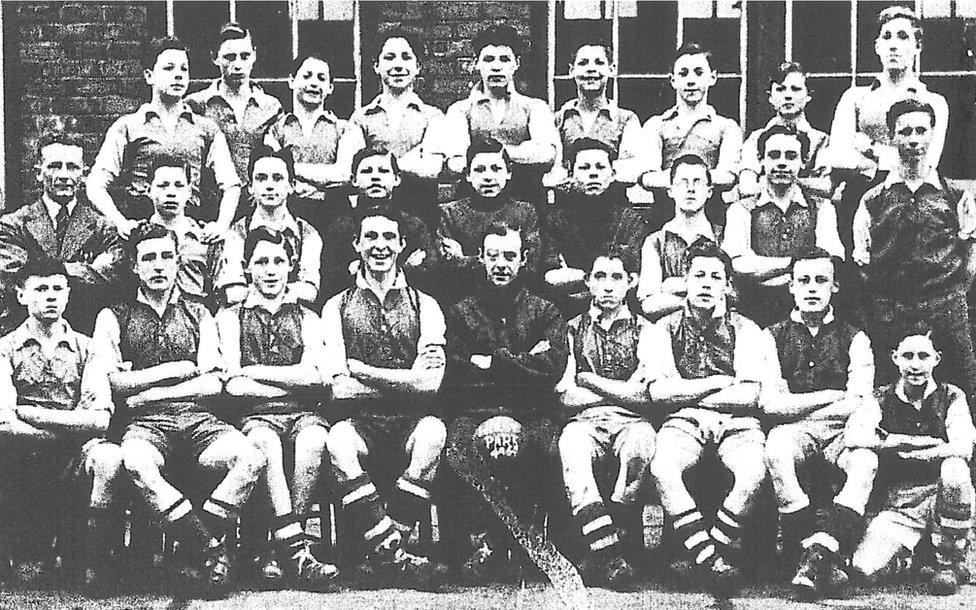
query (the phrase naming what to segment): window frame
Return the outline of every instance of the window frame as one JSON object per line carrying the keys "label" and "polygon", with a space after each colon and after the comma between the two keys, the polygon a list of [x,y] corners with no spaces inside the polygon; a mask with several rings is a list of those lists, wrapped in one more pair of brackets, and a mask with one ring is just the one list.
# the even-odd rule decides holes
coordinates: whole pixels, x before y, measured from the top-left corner
{"label": "window frame", "polygon": [[[362,68],[360,58],[362,49],[361,34],[361,0],[352,0],[353,4],[352,14],[353,60],[353,67],[354,73],[352,77],[344,77],[332,76],[333,83],[353,84],[355,88],[354,99],[354,108],[361,107],[363,95],[362,86]],[[299,23],[297,7],[297,0],[287,0],[291,30],[291,44],[292,60],[297,59],[299,48]],[[166,31],[168,36],[176,36],[175,25],[175,5],[179,0],[166,0]],[[259,85],[267,83],[276,84],[287,84],[288,75],[283,76],[254,78],[251,80]],[[246,0],[225,0],[229,6],[229,21],[235,21],[237,16],[237,4]],[[191,78],[191,84],[198,84],[205,83],[207,79],[199,79]],[[316,0],[327,2],[330,0]]]}
{"label": "window frame", "polygon": [[[738,120],[740,125],[745,125],[747,112],[748,72],[748,8],[749,0],[741,0],[739,20],[739,72],[719,72],[718,79],[739,79],[738,106]],[[616,98],[619,80],[670,80],[670,73],[619,73],[620,21],[619,0],[605,0],[609,14],[607,18],[611,23],[612,62],[618,67],[618,71],[611,80]],[[548,0],[547,46],[548,61],[547,72],[548,80],[547,84],[548,102],[552,108],[556,109],[555,90],[557,81],[572,81],[572,76],[556,73],[556,34],[557,12],[560,8],[560,0]],[[676,48],[680,48],[684,41],[684,15],[681,7],[687,7],[685,0],[677,0]],[[713,9],[713,19],[717,9],[717,0],[711,0]]]}

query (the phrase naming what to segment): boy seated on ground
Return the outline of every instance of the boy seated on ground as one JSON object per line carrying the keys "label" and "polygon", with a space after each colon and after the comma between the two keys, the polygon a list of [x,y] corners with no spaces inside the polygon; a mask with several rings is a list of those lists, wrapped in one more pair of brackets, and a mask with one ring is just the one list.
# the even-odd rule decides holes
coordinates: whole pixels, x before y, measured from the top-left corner
{"label": "boy seated on ground", "polygon": [[[788,318],[765,329],[776,353],[774,378],[780,380],[762,397],[763,413],[773,426],[766,439],[765,457],[777,500],[787,562],[800,562],[791,583],[801,598],[845,596],[850,592],[846,569],[863,525],[865,508],[872,490],[878,458],[868,449],[844,449],[842,432],[850,414],[865,400],[870,400],[874,387],[874,361],[870,341],[864,332],[836,316],[831,301],[839,289],[834,259],[825,251],[815,248],[798,255],[792,263],[790,289],[795,304]],[[846,474],[845,484],[829,505],[826,519],[820,520],[809,495],[817,492],[813,481],[806,491],[798,479],[798,469],[818,457]]]}
{"label": "boy seated on ground", "polygon": [[[236,403],[242,431],[264,454],[267,464],[256,500],[271,504],[273,551],[258,566],[264,579],[276,574],[274,563],[282,563],[290,584],[314,590],[330,587],[337,574],[336,566],[321,563],[311,554],[310,541],[301,527],[308,515],[326,449],[328,425],[324,417],[315,412],[316,397],[322,393],[321,374],[318,367],[321,361],[322,343],[318,317],[287,292],[287,279],[291,271],[293,258],[289,243],[283,234],[258,227],[247,235],[244,252],[249,280],[248,295],[244,302],[221,310],[216,317],[222,352],[227,369],[225,387]],[[293,471],[286,477],[284,451],[292,452]]]}
{"label": "boy seated on ground", "polygon": [[110,560],[112,541],[122,534],[122,510],[117,501],[122,459],[119,446],[101,437],[107,431],[112,410],[111,397],[103,375],[89,358],[89,338],[74,331],[62,316],[69,300],[68,274],[62,262],[46,257],[30,259],[19,271],[16,290],[18,302],[27,309],[27,320],[0,340],[0,435],[4,456],[2,506],[0,510],[2,537],[18,572],[23,575],[54,567],[51,546],[59,519],[72,516],[72,510],[80,509],[74,492],[79,492],[78,478],[91,479],[85,542],[85,585],[89,592],[100,592],[114,581]]}
{"label": "boy seated on ground", "polygon": [[[644,368],[638,356],[648,348],[639,346],[647,322],[630,311],[625,301],[628,290],[636,278],[615,251],[594,258],[586,283],[592,296],[589,310],[570,321],[568,326],[569,356],[563,377],[556,388],[562,403],[572,415],[560,434],[558,444],[565,488],[573,515],[587,543],[590,560],[598,572],[597,583],[618,590],[626,590],[637,576],[634,569],[622,554],[623,534],[612,517],[643,499],[654,449],[655,431],[652,425],[640,415],[648,406]],[[601,496],[597,475],[607,471],[608,461],[617,474],[608,499]]]}
{"label": "boy seated on ground", "polygon": [[877,477],[878,486],[885,491],[882,510],[871,522],[853,557],[853,567],[871,583],[891,563],[898,564],[900,558],[909,557],[928,530],[935,553],[935,564],[928,581],[929,592],[936,595],[952,595],[970,578],[963,565],[972,518],[974,495],[970,465],[976,433],[965,395],[958,387],[933,379],[933,372],[942,358],[931,337],[931,329],[924,323],[906,333],[890,355],[899,372],[899,381],[876,390],[874,398],[852,416],[845,433],[845,446],[853,448],[864,448],[877,452],[879,463]]}
{"label": "boy seated on ground", "polygon": [[246,239],[250,231],[260,227],[282,232],[289,242],[294,256],[292,273],[289,277],[289,290],[294,297],[306,304],[315,304],[319,294],[322,239],[309,222],[293,215],[289,207],[289,201],[294,189],[294,161],[289,149],[276,151],[265,145],[259,145],[252,152],[249,164],[249,189],[255,204],[253,213],[238,220],[232,225],[224,242],[216,288],[222,291],[227,303],[234,304],[242,302],[248,293],[243,252]]}

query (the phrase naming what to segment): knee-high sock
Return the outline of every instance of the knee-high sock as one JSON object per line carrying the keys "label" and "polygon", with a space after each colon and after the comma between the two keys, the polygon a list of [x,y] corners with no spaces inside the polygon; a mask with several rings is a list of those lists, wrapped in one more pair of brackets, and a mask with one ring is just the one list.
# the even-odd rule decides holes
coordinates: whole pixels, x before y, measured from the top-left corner
{"label": "knee-high sock", "polygon": [[343,510],[349,511],[357,529],[361,531],[365,541],[374,552],[395,550],[399,545],[401,539],[399,532],[395,529],[393,521],[387,514],[379,498],[376,487],[370,480],[366,473],[341,485]]}
{"label": "knee-high sock", "polygon": [[215,541],[215,537],[186,498],[182,498],[163,511],[160,519],[164,530],[173,535],[193,552],[202,553],[208,550]]}
{"label": "knee-high sock", "polygon": [[604,558],[614,556],[618,551],[620,540],[620,533],[602,502],[588,504],[580,509],[575,515],[578,524],[590,550],[597,557]]}
{"label": "knee-high sock", "polygon": [[716,544],[708,534],[702,513],[696,507],[674,516],[672,527],[674,528],[675,535],[691,558],[696,567],[706,568],[712,565],[718,557]]}
{"label": "knee-high sock", "polygon": [[715,523],[710,532],[711,537],[716,543],[718,552],[727,559],[740,550],[741,546],[741,531],[740,516],[734,513],[724,506],[717,511]]}
{"label": "knee-high sock", "polygon": [[408,532],[412,531],[417,522],[429,513],[431,501],[430,483],[409,478],[405,475],[397,480],[395,489],[388,505],[388,514],[394,521],[397,528],[402,532]]}

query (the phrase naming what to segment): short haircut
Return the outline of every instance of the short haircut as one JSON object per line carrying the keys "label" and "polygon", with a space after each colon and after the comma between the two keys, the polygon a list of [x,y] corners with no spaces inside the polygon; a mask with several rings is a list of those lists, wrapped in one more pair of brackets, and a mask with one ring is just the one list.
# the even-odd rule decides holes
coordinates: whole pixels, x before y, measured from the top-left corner
{"label": "short haircut", "polygon": [[807,74],[800,62],[796,61],[787,61],[780,64],[774,71],[770,77],[768,82],[767,91],[771,91],[774,84],[782,84],[789,75],[795,73],[807,78]]}
{"label": "short haircut", "polygon": [[376,217],[383,217],[397,224],[401,240],[405,239],[404,232],[404,216],[399,210],[385,203],[379,205],[357,208],[355,215],[354,238],[358,240],[361,234],[362,226],[363,221],[367,218]]}
{"label": "short haircut", "polygon": [[476,155],[486,153],[490,153],[494,154],[501,153],[507,168],[512,170],[512,161],[502,142],[490,137],[486,139],[477,139],[471,144],[466,152],[467,167],[467,171],[470,172],[471,165]]}
{"label": "short haircut", "polygon": [[286,239],[284,233],[280,231],[261,226],[249,231],[245,239],[243,252],[245,267],[249,264],[257,244],[264,241],[283,246],[287,256],[290,261],[294,259],[294,250],[291,243]]}
{"label": "short haircut", "polygon": [[701,44],[697,42],[687,42],[683,44],[676,50],[672,64],[672,70],[678,59],[686,55],[705,55],[706,60],[710,68],[712,67],[712,53]]}
{"label": "short haircut", "polygon": [[472,47],[476,58],[478,57],[483,49],[488,46],[493,46],[506,47],[510,48],[516,57],[520,56],[522,53],[521,39],[514,27],[506,24],[494,24],[483,29],[474,39],[472,43]]}
{"label": "short haircut", "polygon": [[480,241],[483,247],[484,239],[490,235],[504,236],[511,232],[518,233],[522,242],[522,249],[524,252],[527,248],[524,238],[521,226],[517,224],[505,221],[494,221],[488,225],[482,233]]}
{"label": "short haircut", "polygon": [[53,144],[60,144],[66,146],[81,148],[84,154],[85,149],[84,140],[79,134],[59,130],[55,131],[48,131],[41,134],[39,138],[37,146],[38,157],[39,159],[44,148]]}
{"label": "short haircut", "polygon": [[784,135],[793,137],[800,143],[801,153],[801,159],[806,162],[810,148],[810,138],[802,131],[798,130],[794,127],[783,125],[775,125],[762,131],[759,136],[757,142],[757,151],[760,160],[765,156],[767,141],[775,135]]}
{"label": "short haircut", "polygon": [[330,64],[323,56],[317,53],[309,53],[302,55],[292,61],[292,65],[290,74],[293,78],[298,72],[306,61],[310,59],[314,59],[323,63],[329,67],[329,74],[330,82],[332,77]]}
{"label": "short haircut", "polygon": [[909,322],[902,326],[899,332],[895,333],[892,337],[893,342],[888,348],[894,351],[905,338],[913,336],[925,336],[929,338],[932,343],[935,350],[941,353],[942,349],[942,344],[941,340],[937,340],[931,324],[927,320],[917,319]]}
{"label": "short haircut", "polygon": [[898,101],[891,105],[886,114],[886,121],[890,135],[894,133],[895,128],[898,118],[906,114],[917,112],[925,113],[929,116],[930,124],[934,127],[936,121],[934,108],[929,104],[913,98],[907,98]]}
{"label": "short haircut", "polygon": [[383,48],[388,40],[399,38],[405,40],[408,44],[417,58],[418,62],[425,57],[425,50],[424,41],[417,35],[410,31],[402,29],[396,29],[376,37],[374,40],[369,56],[374,64],[378,63],[378,60]]}
{"label": "short haircut", "polygon": [[603,37],[595,37],[594,38],[584,39],[581,43],[577,45],[572,57],[572,62],[574,63],[580,49],[584,47],[598,47],[602,48],[609,63],[613,63],[612,46]]}
{"label": "short haircut", "polygon": [[367,147],[359,150],[355,154],[352,161],[351,168],[352,174],[355,175],[362,161],[368,158],[379,156],[389,158],[394,175],[400,175],[400,169],[397,161],[395,155],[384,149]]}
{"label": "short haircut", "polygon": [[16,274],[16,286],[23,288],[26,284],[27,280],[32,277],[44,278],[59,275],[63,275],[66,279],[69,277],[63,262],[55,258],[43,253],[39,254],[28,259],[26,262]]}
{"label": "short haircut", "polygon": [[837,276],[839,260],[821,247],[810,247],[802,251],[792,258],[790,266],[790,273],[793,274],[795,266],[798,262],[805,261],[826,259],[830,261],[834,271],[835,281],[838,280]]}
{"label": "short haircut", "polygon": [[232,40],[239,40],[248,38],[252,38],[252,47],[253,45],[253,38],[249,29],[244,26],[240,23],[235,21],[225,23],[219,30],[213,51],[215,57],[218,52],[220,47],[225,41]]}
{"label": "short haircut", "polygon": [[569,163],[570,169],[575,163],[576,159],[580,152],[590,150],[599,150],[605,152],[608,156],[608,160],[612,163],[618,159],[618,153],[614,148],[602,141],[592,138],[585,137],[575,140],[570,146],[566,154],[566,159]]}
{"label": "short haircut", "polygon": [[143,69],[150,70],[154,68],[159,55],[168,50],[175,50],[187,52],[187,48],[183,42],[178,38],[170,36],[155,38],[147,42],[143,45],[141,57],[142,65]]}
{"label": "short haircut", "polygon": [[175,247],[178,249],[179,243],[178,238],[175,232],[162,226],[143,220],[132,231],[129,237],[125,243],[126,250],[134,263],[136,259],[138,245],[147,240],[167,238],[171,239]]}
{"label": "short haircut", "polygon": [[683,165],[694,166],[698,166],[704,168],[709,187],[712,185],[712,176],[711,171],[706,162],[698,155],[689,153],[680,156],[672,162],[669,172],[669,181],[673,183],[678,168]]}
{"label": "short haircut", "polygon": [[923,29],[921,21],[910,7],[895,5],[886,8],[879,12],[878,17],[878,25],[879,31],[887,23],[893,20],[903,18],[908,20],[914,31],[915,38],[918,43],[921,43],[923,35]]}
{"label": "short haircut", "polygon": [[160,154],[154,158],[149,170],[148,175],[150,182],[154,179],[157,170],[164,167],[174,167],[182,169],[185,173],[186,177],[188,181],[192,179],[192,173],[190,164],[185,160],[170,154]]}
{"label": "short haircut", "polygon": [[295,176],[294,171],[294,158],[290,147],[285,147],[280,150],[276,150],[265,144],[260,144],[253,149],[249,157],[246,181],[250,182],[253,175],[254,167],[259,160],[266,158],[274,158],[282,160],[285,164],[289,175],[289,180],[293,181]]}
{"label": "short haircut", "polygon": [[690,269],[695,258],[712,258],[720,260],[724,265],[727,281],[731,281],[732,277],[732,263],[730,258],[726,252],[719,247],[717,243],[712,240],[702,236],[697,238],[686,250],[684,256],[684,266],[686,274]]}
{"label": "short haircut", "polygon": [[596,261],[601,258],[606,258],[610,260],[619,260],[626,274],[628,274],[636,272],[635,266],[632,257],[626,256],[624,252],[618,244],[611,244],[607,249],[597,252],[592,258],[589,263],[589,269],[591,273]]}

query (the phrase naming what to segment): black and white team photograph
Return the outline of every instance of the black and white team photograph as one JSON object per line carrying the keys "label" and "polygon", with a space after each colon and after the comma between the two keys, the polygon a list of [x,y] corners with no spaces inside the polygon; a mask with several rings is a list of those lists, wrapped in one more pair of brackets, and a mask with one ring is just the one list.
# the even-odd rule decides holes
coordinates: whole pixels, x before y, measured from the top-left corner
{"label": "black and white team photograph", "polygon": [[468,0],[93,0],[0,0],[0,608],[143,609],[769,609],[846,608],[896,610],[976,608],[976,496],[972,463],[976,441],[976,103],[976,0]]}

